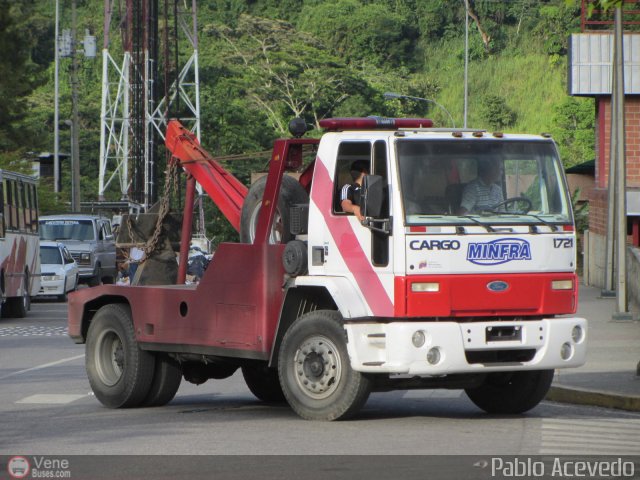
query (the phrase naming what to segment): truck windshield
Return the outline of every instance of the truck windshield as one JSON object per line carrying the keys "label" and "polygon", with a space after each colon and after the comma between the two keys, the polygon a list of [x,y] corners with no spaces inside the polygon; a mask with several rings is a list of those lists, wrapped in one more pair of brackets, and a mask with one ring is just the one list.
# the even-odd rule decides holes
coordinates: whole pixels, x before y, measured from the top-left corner
{"label": "truck windshield", "polygon": [[396,149],[406,225],[443,224],[469,225],[474,224],[556,224],[572,222],[571,206],[566,190],[561,164],[553,141],[493,139],[445,140],[401,139],[396,142]]}
{"label": "truck windshield", "polygon": [[45,220],[40,223],[40,239],[54,241],[69,240],[90,241],[95,239],[93,224],[91,220]]}

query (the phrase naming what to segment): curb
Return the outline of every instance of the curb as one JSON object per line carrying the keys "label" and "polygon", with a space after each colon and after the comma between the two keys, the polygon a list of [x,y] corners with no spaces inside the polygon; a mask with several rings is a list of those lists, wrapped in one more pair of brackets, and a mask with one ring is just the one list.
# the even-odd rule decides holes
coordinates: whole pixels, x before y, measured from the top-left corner
{"label": "curb", "polygon": [[573,387],[560,386],[552,385],[545,398],[547,400],[562,403],[567,403],[617,409],[638,412],[640,411],[640,396],[630,395],[622,395],[604,391],[590,390]]}

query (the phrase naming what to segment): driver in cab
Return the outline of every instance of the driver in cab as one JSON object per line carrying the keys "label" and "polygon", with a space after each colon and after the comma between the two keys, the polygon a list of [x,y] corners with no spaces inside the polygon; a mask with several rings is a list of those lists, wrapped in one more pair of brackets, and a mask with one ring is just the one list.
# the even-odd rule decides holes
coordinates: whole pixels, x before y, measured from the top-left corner
{"label": "driver in cab", "polygon": [[503,193],[501,186],[497,183],[501,177],[502,169],[499,161],[494,159],[483,159],[478,161],[477,167],[478,171],[478,177],[466,185],[463,191],[459,209],[457,215],[465,215],[469,213],[479,213],[485,210],[490,210],[504,201]]}

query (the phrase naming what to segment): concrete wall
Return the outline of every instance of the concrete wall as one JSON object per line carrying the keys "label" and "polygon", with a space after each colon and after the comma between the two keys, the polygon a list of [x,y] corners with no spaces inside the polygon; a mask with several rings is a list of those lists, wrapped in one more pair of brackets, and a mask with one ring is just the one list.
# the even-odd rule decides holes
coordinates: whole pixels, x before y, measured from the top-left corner
{"label": "concrete wall", "polygon": [[627,275],[628,294],[630,303],[636,306],[640,306],[640,249],[633,247],[629,247],[627,250],[627,259],[628,277]]}
{"label": "concrete wall", "polygon": [[[604,287],[606,253],[606,237],[586,230],[583,252],[583,282],[588,285],[600,288]],[[628,246],[627,251],[627,286],[630,305],[640,306],[640,249],[632,246]]]}

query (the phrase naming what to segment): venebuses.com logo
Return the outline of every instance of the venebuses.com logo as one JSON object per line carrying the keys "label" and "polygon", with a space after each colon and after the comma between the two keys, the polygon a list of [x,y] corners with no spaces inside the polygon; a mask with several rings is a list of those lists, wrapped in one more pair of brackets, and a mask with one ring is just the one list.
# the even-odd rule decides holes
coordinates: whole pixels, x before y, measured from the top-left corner
{"label": "venebuses.com logo", "polygon": [[7,463],[7,471],[11,479],[23,479],[28,478],[32,479],[39,478],[71,478],[70,463],[68,459],[50,458],[43,456],[34,456],[29,459],[24,456],[12,456]]}

